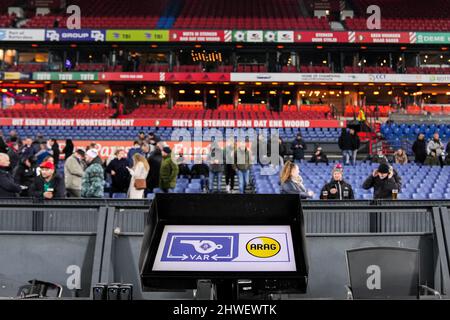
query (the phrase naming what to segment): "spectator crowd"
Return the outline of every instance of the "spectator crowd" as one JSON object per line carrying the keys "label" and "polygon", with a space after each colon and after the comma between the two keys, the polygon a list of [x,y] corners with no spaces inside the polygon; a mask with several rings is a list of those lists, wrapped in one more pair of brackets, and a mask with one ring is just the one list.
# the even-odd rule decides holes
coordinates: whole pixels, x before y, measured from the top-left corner
{"label": "spectator crowd", "polygon": [[[117,193],[131,199],[141,199],[154,192],[173,192],[177,186],[177,180],[181,175],[201,180],[201,191],[221,192],[222,182],[224,176],[226,192],[233,192],[235,188],[235,176],[238,178],[238,193],[245,193],[252,183],[250,174],[255,156],[247,143],[231,140],[222,145],[213,140],[208,151],[194,157],[194,165],[188,166],[183,153],[173,157],[171,148],[155,134],[151,132],[147,135],[141,131],[130,150],[118,149],[107,160],[102,160],[94,143],[84,148],[75,149],[73,142],[68,139],[62,151],[55,139],[47,139],[38,134],[34,140],[27,137],[23,139],[13,129],[6,138],[0,134],[0,197],[30,197],[43,199],[66,198],[104,198],[106,182],[110,180],[107,197]],[[299,164],[305,160],[306,143],[299,133],[291,143],[285,143],[279,138],[279,162],[274,166],[280,169],[280,193],[297,194],[306,199],[315,197],[314,193],[306,188],[300,175]],[[374,199],[385,199],[395,197],[400,192],[402,183],[401,178],[392,166],[382,147],[382,138],[379,134],[374,145],[375,154],[370,161],[380,166],[363,182],[362,189],[374,189]],[[437,132],[428,143],[423,134],[419,134],[412,147],[415,157],[414,162],[425,165],[450,165],[450,143],[445,147]],[[330,181],[324,185],[319,196],[320,199],[342,200],[355,198],[352,186],[344,180],[344,167],[340,163],[333,168]],[[350,169],[356,162],[360,141],[354,129],[343,129],[338,141],[338,145],[342,152],[342,163]],[[329,163],[328,157],[320,146],[316,146],[309,163]],[[393,155],[391,161],[399,165],[407,164],[409,160],[405,150],[399,149]],[[270,142],[258,137],[257,151],[265,142],[268,147],[267,156],[271,157]],[[58,171],[61,155],[64,160],[63,171]],[[257,163],[264,165],[258,156]]]}

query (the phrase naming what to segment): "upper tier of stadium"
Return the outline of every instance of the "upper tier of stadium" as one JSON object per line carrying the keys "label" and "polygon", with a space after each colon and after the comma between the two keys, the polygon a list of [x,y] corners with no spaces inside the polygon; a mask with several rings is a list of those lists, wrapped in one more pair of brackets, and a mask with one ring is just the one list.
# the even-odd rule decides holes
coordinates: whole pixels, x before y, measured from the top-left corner
{"label": "upper tier of stadium", "polygon": [[[447,0],[430,0],[425,3],[417,0],[349,0],[342,3],[336,0],[330,0],[325,7],[312,0],[250,0],[246,1],[234,0],[155,0],[144,2],[137,0],[113,0],[109,1],[73,0],[67,5],[77,5],[81,8],[82,28],[174,29],[211,29],[304,30],[367,30],[367,6],[378,5],[381,10],[381,30],[400,31],[450,31],[450,7]],[[38,11],[33,7],[21,5],[24,1],[4,0],[0,4],[0,27],[41,28],[66,28],[66,8],[50,8]],[[20,15],[12,14],[11,8],[19,8]]]}

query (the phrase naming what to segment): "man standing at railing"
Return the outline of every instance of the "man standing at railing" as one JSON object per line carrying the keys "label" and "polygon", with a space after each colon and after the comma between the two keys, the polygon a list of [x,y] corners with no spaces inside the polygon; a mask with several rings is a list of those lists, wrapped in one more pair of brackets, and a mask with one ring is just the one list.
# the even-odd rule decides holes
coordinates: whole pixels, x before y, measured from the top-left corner
{"label": "man standing at railing", "polygon": [[4,153],[0,153],[0,198],[12,198],[17,197],[18,193],[22,191],[21,186],[15,182],[13,177],[9,171],[10,163],[9,156]]}
{"label": "man standing at railing", "polygon": [[346,128],[342,128],[342,131],[338,141],[339,148],[341,149],[343,157],[343,161],[345,165],[349,165],[350,161],[352,161],[353,157],[352,156],[352,143],[351,138],[349,133],[348,133]]}
{"label": "man standing at railing", "polygon": [[430,140],[427,145],[427,151],[428,157],[425,163],[430,165],[439,164],[442,168],[444,164],[443,158],[444,150],[444,145],[440,139],[439,135],[440,134],[436,132],[433,136],[433,139]]}
{"label": "man standing at railing", "polygon": [[59,175],[55,173],[55,165],[51,162],[47,161],[40,164],[41,174],[34,181],[30,188],[29,194],[33,197],[43,199],[65,198],[66,195],[64,179]]}
{"label": "man standing at railing", "polygon": [[414,143],[412,147],[415,157],[415,162],[421,164],[425,162],[427,156],[426,145],[425,136],[423,133],[419,133],[417,139]]}
{"label": "man standing at railing", "polygon": [[372,174],[364,181],[362,187],[367,190],[373,188],[374,190],[374,199],[393,199],[393,194],[397,195],[400,191],[401,185],[401,178],[396,173],[393,168],[386,163],[381,163],[378,169],[374,170]]}

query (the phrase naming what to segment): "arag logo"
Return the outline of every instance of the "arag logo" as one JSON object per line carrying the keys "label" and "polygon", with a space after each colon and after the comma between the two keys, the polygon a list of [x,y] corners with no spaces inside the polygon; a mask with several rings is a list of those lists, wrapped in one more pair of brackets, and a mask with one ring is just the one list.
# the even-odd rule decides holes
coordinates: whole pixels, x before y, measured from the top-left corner
{"label": "arag logo", "polygon": [[281,248],[280,243],[276,240],[272,238],[268,237],[258,237],[254,238],[247,243],[246,248],[247,252],[252,255],[259,258],[270,258],[278,254]]}

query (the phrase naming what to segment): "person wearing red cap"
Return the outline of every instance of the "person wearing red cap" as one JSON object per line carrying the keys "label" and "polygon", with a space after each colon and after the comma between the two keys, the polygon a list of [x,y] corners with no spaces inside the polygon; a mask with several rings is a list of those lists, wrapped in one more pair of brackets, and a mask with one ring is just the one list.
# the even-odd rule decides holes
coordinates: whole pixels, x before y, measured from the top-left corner
{"label": "person wearing red cap", "polygon": [[66,193],[65,188],[65,183],[63,178],[59,175],[55,173],[55,164],[49,161],[46,161],[40,164],[40,175],[35,179],[33,184],[30,186],[30,190],[29,194],[33,197],[43,199],[65,198]]}
{"label": "person wearing red cap", "polygon": [[350,200],[354,199],[354,193],[352,188],[350,184],[349,184],[343,180],[343,168],[341,164],[337,164],[332,171],[332,177],[331,181],[324,186],[321,191],[320,199],[325,200]]}

